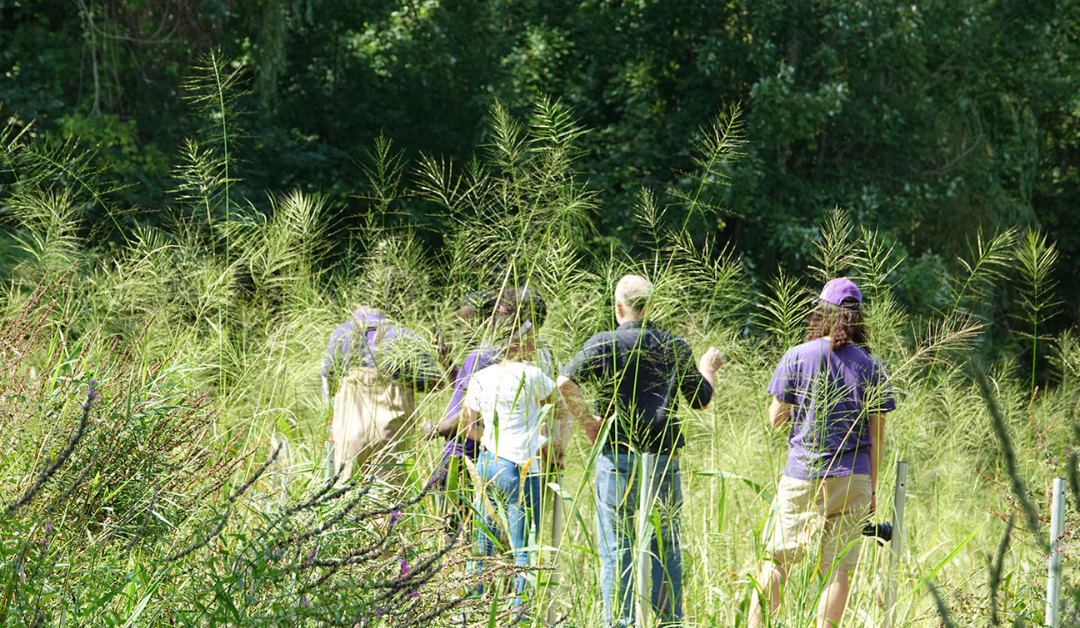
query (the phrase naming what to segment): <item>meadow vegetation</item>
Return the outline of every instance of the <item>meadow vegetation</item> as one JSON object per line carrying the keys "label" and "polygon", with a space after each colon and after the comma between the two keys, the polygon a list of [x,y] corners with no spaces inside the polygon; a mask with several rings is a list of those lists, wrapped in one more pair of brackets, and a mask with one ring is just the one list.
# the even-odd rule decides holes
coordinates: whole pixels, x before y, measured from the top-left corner
{"label": "meadow vegetation", "polygon": [[[725,220],[717,189],[739,158],[745,137],[738,109],[726,110],[695,136],[691,192],[668,196],[643,188],[631,214],[639,251],[597,247],[592,222],[605,197],[578,170],[584,128],[558,103],[540,98],[525,119],[496,106],[490,113],[488,146],[465,164],[429,155],[408,163],[385,137],[375,140],[363,166],[371,212],[345,225],[321,196],[299,191],[273,197],[267,213],[236,193],[230,152],[228,66],[213,58],[190,90],[206,113],[207,130],[184,145],[165,226],[143,227],[114,248],[88,245],[120,210],[87,220],[86,208],[111,185],[73,146],[34,139],[14,122],[0,133],[3,212],[20,251],[4,288],[0,329],[0,626],[383,626],[505,622],[497,587],[475,588],[512,568],[502,565],[478,574],[464,569],[470,545],[462,535],[446,538],[426,480],[437,459],[437,445],[414,439],[404,489],[364,479],[343,485],[324,470],[327,411],[318,375],[329,333],[360,304],[379,304],[428,341],[440,330],[461,360],[473,331],[454,324],[453,312],[467,292],[527,283],[548,302],[549,314],[539,335],[563,361],[592,333],[612,326],[611,292],[618,277],[631,271],[651,277],[658,289],[655,317],[686,338],[698,352],[714,344],[729,358],[707,410],[681,410],[685,425],[683,534],[688,625],[743,626],[787,436],[767,427],[765,387],[783,350],[799,339],[817,289],[829,276],[850,275],[864,288],[873,350],[890,369],[899,409],[889,416],[879,503],[889,504],[896,461],[910,463],[906,524],[895,626],[1039,625],[1043,616],[1048,485],[1053,477],[1070,476],[1075,497],[1080,415],[1080,340],[1075,329],[1048,337],[1045,322],[1054,312],[1055,244],[1036,231],[1001,230],[971,239],[951,271],[938,277],[945,297],[931,312],[911,313],[896,298],[902,257],[891,240],[837,207],[808,236],[815,255],[802,267],[779,268],[766,283],[748,275],[737,250],[725,249],[691,226]],[[596,453],[576,434],[563,476],[550,479],[568,514],[562,547],[544,553],[561,580],[536,590],[567,626],[599,627],[600,607],[590,474]],[[877,626],[881,620],[887,551],[865,542],[844,625]],[[778,623],[809,626],[819,585],[806,568],[794,573]],[[402,218],[403,199],[431,203],[446,246],[432,255]],[[996,294],[1017,293],[1023,306],[1008,322],[1027,346],[987,346]],[[418,421],[439,418],[449,396],[445,389],[423,397]],[[1076,625],[1080,583],[1067,571],[1065,625]],[[1073,557],[1079,510],[1073,497],[1062,551]],[[406,290],[387,291],[382,281],[391,267],[411,280]],[[547,567],[535,573],[541,586],[553,576]],[[345,251],[327,245],[332,237],[349,242]]]}

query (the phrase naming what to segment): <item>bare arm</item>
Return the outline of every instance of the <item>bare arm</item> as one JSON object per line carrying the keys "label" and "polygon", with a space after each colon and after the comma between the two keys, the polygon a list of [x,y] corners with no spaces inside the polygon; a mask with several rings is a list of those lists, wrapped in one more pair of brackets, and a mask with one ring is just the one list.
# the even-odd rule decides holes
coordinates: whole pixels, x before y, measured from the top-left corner
{"label": "bare arm", "polygon": [[462,428],[462,433],[468,438],[476,441],[480,441],[483,434],[483,424],[479,412],[466,407],[464,407],[460,415]]}
{"label": "bare arm", "polygon": [[870,425],[871,445],[870,451],[871,499],[871,513],[876,512],[876,489],[884,438],[885,418],[885,414],[872,414],[869,418]]}
{"label": "bare arm", "polygon": [[768,411],[771,426],[778,428],[785,424],[790,417],[790,406],[773,395]]}
{"label": "bare arm", "polygon": [[438,423],[437,431],[442,436],[448,438],[454,438],[458,436],[461,424],[461,412],[445,419]]}
{"label": "bare arm", "polygon": [[557,389],[550,395],[541,401],[541,405],[553,405],[550,422],[543,426],[545,435],[549,437],[548,441],[544,448],[544,454],[549,466],[554,466],[560,469],[564,468],[563,460],[566,445],[571,437],[570,424],[566,407]]}
{"label": "bare arm", "polygon": [[599,433],[601,425],[600,419],[587,410],[579,388],[570,378],[560,375],[557,380],[557,387],[565,405],[568,416],[581,424],[591,443],[595,443]]}
{"label": "bare arm", "polygon": [[456,439],[462,436],[472,439],[469,435],[469,425],[463,422],[463,408],[459,408],[458,412],[440,421],[427,421],[422,424],[420,428],[421,436],[428,439],[433,438],[438,435],[448,439]]}
{"label": "bare arm", "polygon": [[700,410],[705,409],[711,401],[715,392],[715,373],[724,363],[724,359],[717,348],[710,346],[697,362],[695,370],[692,349],[683,341],[679,338],[676,347],[679,370],[679,387],[683,397],[693,409]]}
{"label": "bare arm", "polygon": [[725,361],[718,348],[711,346],[701,357],[698,365],[698,369],[704,379],[715,389],[715,372],[724,365]]}
{"label": "bare arm", "polygon": [[553,420],[552,440],[559,444],[560,448],[564,448],[571,438],[571,424],[568,407],[561,393],[556,389],[552,394],[544,403],[548,403],[554,405]]}

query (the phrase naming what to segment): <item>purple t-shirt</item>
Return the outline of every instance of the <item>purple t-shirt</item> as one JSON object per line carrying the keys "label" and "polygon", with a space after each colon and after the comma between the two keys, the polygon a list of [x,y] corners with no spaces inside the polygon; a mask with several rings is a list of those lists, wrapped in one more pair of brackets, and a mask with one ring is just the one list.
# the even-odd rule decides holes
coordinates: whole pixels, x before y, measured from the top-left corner
{"label": "purple t-shirt", "polygon": [[[468,354],[456,377],[453,394],[445,413],[445,418],[451,418],[455,416],[462,410],[463,400],[472,374],[499,362],[501,358],[501,353],[498,347],[485,343]],[[478,443],[473,440],[464,438],[460,441],[450,438],[443,451],[458,456],[464,455],[471,459],[476,459]]]}
{"label": "purple t-shirt", "polygon": [[889,412],[895,409],[895,401],[887,385],[888,376],[881,362],[858,345],[848,344],[834,351],[830,351],[828,339],[824,338],[803,343],[788,350],[781,360],[767,389],[773,396],[792,406],[792,425],[789,441],[788,460],[782,474],[792,478],[812,479],[870,473],[870,443],[869,415]]}
{"label": "purple t-shirt", "polygon": [[[439,367],[420,338],[407,329],[391,324],[379,310],[367,307],[359,307],[350,319],[336,328],[331,337],[323,363],[321,374],[328,379],[343,376],[351,365],[383,369],[394,378],[411,382],[420,389],[428,388],[437,380],[441,372]],[[354,341],[358,341],[359,347],[352,347]]]}

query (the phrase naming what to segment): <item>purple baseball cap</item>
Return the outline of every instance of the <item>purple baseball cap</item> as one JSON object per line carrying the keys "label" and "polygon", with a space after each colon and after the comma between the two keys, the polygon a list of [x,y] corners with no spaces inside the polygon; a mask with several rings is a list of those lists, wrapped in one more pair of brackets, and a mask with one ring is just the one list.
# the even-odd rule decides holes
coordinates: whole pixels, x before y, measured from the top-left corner
{"label": "purple baseball cap", "polygon": [[827,282],[824,287],[819,298],[823,301],[838,306],[842,305],[844,299],[853,298],[861,305],[862,299],[862,293],[856,284],[848,278],[836,278]]}

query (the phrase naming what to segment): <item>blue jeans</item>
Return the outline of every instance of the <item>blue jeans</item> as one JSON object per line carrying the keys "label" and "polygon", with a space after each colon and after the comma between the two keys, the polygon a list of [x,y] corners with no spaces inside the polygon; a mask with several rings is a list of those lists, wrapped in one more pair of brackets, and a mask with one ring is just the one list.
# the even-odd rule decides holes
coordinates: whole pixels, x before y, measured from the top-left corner
{"label": "blue jeans", "polygon": [[[529,553],[523,549],[529,545],[529,530],[539,530],[541,498],[541,477],[537,474],[522,475],[519,465],[483,450],[477,460],[477,472],[483,484],[477,491],[484,491],[495,512],[505,517],[510,546],[513,552],[516,565],[529,566],[530,558]],[[483,555],[495,555],[495,546],[492,537],[499,538],[501,527],[488,511],[483,501],[483,495],[479,493],[475,509],[482,515],[477,527],[477,552]],[[525,590],[527,581],[525,574],[519,574],[515,579],[515,592],[519,594],[519,598],[515,606],[520,605],[520,595]]]}
{"label": "blue jeans", "polygon": [[[603,600],[605,625],[627,627],[636,625],[635,570],[636,515],[639,505],[640,458],[634,454],[601,454],[597,460],[596,499],[598,541],[601,561],[601,589]],[[652,589],[651,602],[654,616],[664,623],[679,623],[682,619],[682,565],[679,541],[679,512],[682,502],[679,461],[673,455],[656,455],[652,483],[655,496],[654,510],[660,524],[650,543]]]}

